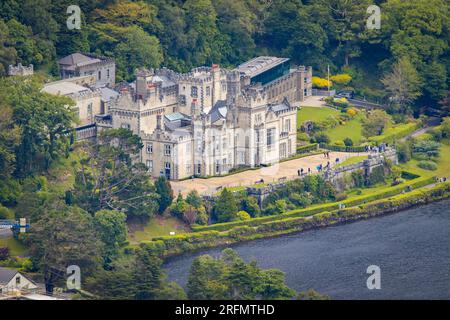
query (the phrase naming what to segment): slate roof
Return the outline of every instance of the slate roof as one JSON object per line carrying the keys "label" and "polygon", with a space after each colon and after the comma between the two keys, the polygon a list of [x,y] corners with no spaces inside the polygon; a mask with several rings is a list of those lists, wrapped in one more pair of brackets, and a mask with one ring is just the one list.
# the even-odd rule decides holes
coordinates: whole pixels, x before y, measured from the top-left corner
{"label": "slate roof", "polygon": [[215,103],[215,104],[211,109],[209,112],[209,114],[211,117],[211,122],[213,123],[222,118],[226,118],[227,113],[228,109],[225,100],[220,100]]}
{"label": "slate roof", "polygon": [[1,267],[0,268],[0,285],[5,285],[10,282],[11,279],[16,275],[18,271]]}
{"label": "slate roof", "polygon": [[162,83],[161,86],[163,88],[174,86],[177,84],[171,80],[167,77],[162,75],[156,75],[154,76],[153,77],[153,82],[160,82]]}
{"label": "slate roof", "polygon": [[238,66],[236,70],[250,77],[254,77],[280,64],[284,62],[289,61],[289,58],[282,58],[266,56],[261,56],[252,59]]}
{"label": "slate roof", "polygon": [[271,105],[269,106],[269,110],[271,110],[276,113],[279,112],[283,111],[288,110],[292,107],[291,106],[287,99],[285,98],[282,103],[274,105]]}
{"label": "slate roof", "polygon": [[94,58],[89,57],[80,53],[74,53],[59,60],[58,63],[62,65],[71,66],[79,66],[97,62],[101,61],[100,59]]}
{"label": "slate roof", "polygon": [[107,87],[102,87],[100,88],[99,88],[101,92],[101,100],[105,102],[108,102],[112,99],[110,98],[115,98],[119,96],[119,93],[116,91]]}

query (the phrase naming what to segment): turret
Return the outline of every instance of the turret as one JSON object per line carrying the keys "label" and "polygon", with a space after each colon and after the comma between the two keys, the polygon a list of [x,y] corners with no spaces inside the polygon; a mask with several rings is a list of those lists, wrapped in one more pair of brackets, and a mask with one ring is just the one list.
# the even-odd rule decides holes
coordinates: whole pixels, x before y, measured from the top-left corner
{"label": "turret", "polygon": [[229,105],[234,104],[237,100],[241,92],[240,73],[237,71],[232,71],[227,74],[227,93],[226,98],[228,106]]}
{"label": "turret", "polygon": [[143,99],[141,100],[146,100],[150,95],[156,92],[156,86],[153,82],[153,77],[154,73],[153,70],[142,69],[137,71],[136,76],[136,100]]}

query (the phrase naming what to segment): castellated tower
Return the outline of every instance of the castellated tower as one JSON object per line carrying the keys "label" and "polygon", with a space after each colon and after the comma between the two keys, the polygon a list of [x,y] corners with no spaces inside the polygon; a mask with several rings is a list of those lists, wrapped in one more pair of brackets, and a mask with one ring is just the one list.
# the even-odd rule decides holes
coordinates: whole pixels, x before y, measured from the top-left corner
{"label": "castellated tower", "polygon": [[227,74],[227,89],[226,100],[228,105],[234,105],[237,101],[241,93],[241,77],[239,72],[237,71],[232,71]]}
{"label": "castellated tower", "polygon": [[153,70],[142,69],[137,71],[136,76],[136,100],[147,100],[151,93],[152,88],[154,92],[153,77],[154,73]]}
{"label": "castellated tower", "polygon": [[220,71],[220,66],[217,64],[213,64],[211,68],[212,80],[212,106],[214,106],[216,102],[220,99],[221,94],[221,90]]}
{"label": "castellated tower", "polygon": [[204,153],[205,147],[205,115],[201,111],[196,99],[194,99],[191,106],[192,114],[192,127],[193,149],[193,154],[194,174],[199,175],[204,175],[205,169]]}

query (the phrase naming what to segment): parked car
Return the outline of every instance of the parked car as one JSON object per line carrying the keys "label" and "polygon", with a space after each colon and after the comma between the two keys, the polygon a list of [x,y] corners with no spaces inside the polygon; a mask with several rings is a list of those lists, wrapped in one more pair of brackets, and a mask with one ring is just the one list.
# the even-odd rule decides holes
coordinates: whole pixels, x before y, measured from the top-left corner
{"label": "parked car", "polygon": [[340,98],[344,97],[348,99],[353,99],[354,97],[354,92],[352,91],[341,91],[336,94],[336,97]]}

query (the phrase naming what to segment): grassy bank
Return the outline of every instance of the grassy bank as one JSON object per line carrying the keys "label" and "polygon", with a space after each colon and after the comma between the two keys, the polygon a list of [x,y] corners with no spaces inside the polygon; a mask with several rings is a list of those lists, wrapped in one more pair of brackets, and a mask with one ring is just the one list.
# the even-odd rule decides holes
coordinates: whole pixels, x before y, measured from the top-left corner
{"label": "grassy bank", "polygon": [[194,250],[226,245],[243,241],[253,240],[261,238],[277,236],[295,232],[299,232],[340,223],[344,223],[368,218],[398,211],[450,197],[450,182],[430,188],[427,188],[395,196],[388,199],[379,200],[355,207],[345,209],[320,212],[312,217],[297,217],[268,222],[255,227],[242,226],[233,228],[225,232],[213,231],[182,235],[177,237],[155,239],[154,241],[141,243],[142,247],[156,252],[163,256],[175,255]]}
{"label": "grassy bank", "polygon": [[450,198],[450,182],[445,182],[430,188],[423,188],[389,197],[384,198],[342,209],[337,209],[323,210],[309,217],[301,217],[297,216],[289,217],[274,221],[270,221],[264,222],[256,226],[237,226],[222,232],[215,230],[204,231],[190,234],[186,234],[173,237],[164,237],[156,238],[152,241],[140,243],[140,246],[144,248],[155,252],[164,257],[183,253],[195,250],[228,245],[242,241],[246,241],[304,231],[316,228],[324,227],[340,223],[345,223],[399,211],[446,198]]}
{"label": "grassy bank", "polygon": [[342,201],[337,202],[313,205],[307,208],[297,209],[278,215],[265,216],[251,219],[251,220],[221,223],[205,226],[193,226],[192,228],[194,232],[213,230],[220,231],[225,231],[237,226],[256,226],[266,222],[280,220],[285,218],[298,217],[303,217],[315,214],[319,212],[334,210],[339,208],[340,203],[348,207],[357,205],[392,196],[402,193],[406,188],[415,189],[434,183],[435,177],[425,177],[411,180],[400,185],[388,187],[375,188],[370,192],[360,195],[354,195]]}

